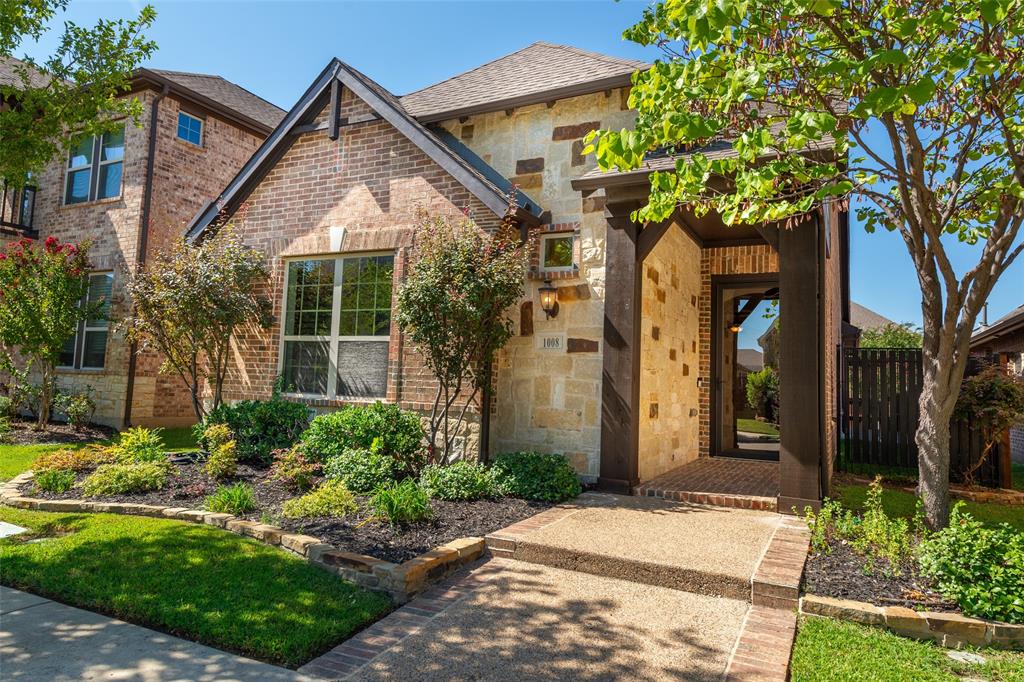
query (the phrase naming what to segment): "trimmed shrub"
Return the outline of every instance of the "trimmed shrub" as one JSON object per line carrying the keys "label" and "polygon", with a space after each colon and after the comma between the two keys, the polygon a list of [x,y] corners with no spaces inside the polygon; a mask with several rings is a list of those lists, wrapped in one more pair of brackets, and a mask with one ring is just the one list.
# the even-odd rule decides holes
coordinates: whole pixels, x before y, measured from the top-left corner
{"label": "trimmed shrub", "polygon": [[37,489],[43,491],[57,493],[62,493],[71,489],[74,485],[76,480],[74,472],[69,470],[60,470],[52,469],[37,473],[34,477],[34,482]]}
{"label": "trimmed shrub", "polygon": [[371,405],[351,405],[334,412],[317,416],[302,436],[303,450],[309,458],[322,462],[349,449],[373,450],[394,458],[409,475],[417,473],[425,460],[423,427],[419,417],[414,413],[400,409],[397,405],[377,402]]}
{"label": "trimmed shrub", "polygon": [[162,429],[156,428],[134,427],[121,433],[116,443],[109,447],[119,462],[126,463],[161,462],[167,461],[164,444],[161,435]]}
{"label": "trimmed shrub", "polygon": [[325,476],[330,479],[343,481],[351,491],[361,494],[368,494],[380,486],[394,481],[401,475],[402,471],[396,460],[384,454],[366,449],[347,449],[340,454],[333,456],[326,461],[323,467]]}
{"label": "trimmed shrub", "polygon": [[942,594],[957,603],[966,615],[1015,623],[1024,623],[1024,533],[1017,532],[1006,523],[994,528],[986,527],[963,511],[963,502],[957,502],[952,510],[949,526],[926,539],[919,548],[919,563],[923,574],[933,580]]}
{"label": "trimmed shrub", "polygon": [[234,476],[237,470],[237,461],[236,444],[234,440],[229,440],[217,444],[208,457],[204,466],[205,471],[211,478],[218,479],[226,479]]}
{"label": "trimmed shrub", "polygon": [[280,480],[294,490],[303,491],[311,488],[315,477],[319,472],[321,467],[318,463],[309,461],[303,453],[300,447],[297,446],[287,450],[279,450],[274,452],[274,461],[269,476],[272,480]]}
{"label": "trimmed shrub", "polygon": [[45,454],[35,460],[32,467],[36,473],[53,470],[78,472],[92,469],[102,464],[114,463],[117,459],[116,454],[109,448],[94,445],[80,450],[59,450]]}
{"label": "trimmed shrub", "polygon": [[567,460],[561,455],[532,452],[518,452],[499,455],[494,460],[492,468],[496,489],[500,494],[531,500],[539,500],[553,502],[560,502],[579,495],[582,489],[579,479]]}
{"label": "trimmed shrub", "polygon": [[358,508],[352,493],[343,482],[329,480],[314,490],[300,497],[288,500],[283,504],[282,511],[283,515],[288,518],[302,518],[325,517],[341,518],[350,513],[355,512]]}
{"label": "trimmed shrub", "polygon": [[214,451],[220,446],[230,441],[234,441],[234,436],[227,424],[217,423],[210,425],[203,430],[200,440],[208,447],[210,452]]}
{"label": "trimmed shrub", "polygon": [[223,404],[211,411],[201,425],[197,425],[197,438],[205,449],[209,450],[209,444],[205,438],[205,431],[211,424],[226,424],[236,440],[239,461],[269,464],[272,458],[272,451],[290,448],[309,425],[308,410],[305,405],[288,401],[277,395],[267,401],[247,400],[231,405]]}
{"label": "trimmed shrub", "polygon": [[54,405],[57,410],[64,413],[69,424],[77,430],[89,424],[95,412],[96,403],[88,393],[59,393],[54,400]]}
{"label": "trimmed shrub", "polygon": [[494,496],[495,488],[491,471],[477,464],[464,461],[457,461],[448,465],[429,465],[423,469],[420,479],[420,485],[431,497],[446,500],[472,500]]}
{"label": "trimmed shrub", "polygon": [[229,486],[221,486],[212,494],[206,497],[204,501],[204,508],[209,511],[219,513],[226,513],[238,515],[253,511],[256,507],[255,493],[252,486],[242,482]]}
{"label": "trimmed shrub", "polygon": [[370,505],[376,513],[377,517],[388,522],[393,525],[404,522],[415,522],[424,520],[430,517],[432,512],[429,497],[412,479],[406,479],[401,482],[395,482],[387,483],[378,488],[373,494],[370,501]]}
{"label": "trimmed shrub", "polygon": [[0,414],[0,444],[6,443],[12,440],[13,428],[11,425],[9,417]]}
{"label": "trimmed shrub", "polygon": [[4,395],[0,397],[0,418],[10,418],[16,416],[17,406],[11,397]]}
{"label": "trimmed shrub", "polygon": [[143,463],[118,463],[101,465],[83,481],[83,495],[90,497],[140,493],[162,489],[166,484],[170,468],[168,464],[156,462],[147,462]]}

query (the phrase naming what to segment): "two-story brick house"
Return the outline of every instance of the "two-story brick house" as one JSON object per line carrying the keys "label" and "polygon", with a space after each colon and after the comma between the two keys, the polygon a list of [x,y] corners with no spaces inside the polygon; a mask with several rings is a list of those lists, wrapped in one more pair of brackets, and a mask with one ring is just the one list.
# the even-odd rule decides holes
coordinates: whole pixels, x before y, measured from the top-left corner
{"label": "two-story brick house", "polygon": [[[5,235],[54,236],[69,242],[91,242],[90,296],[109,301],[108,319],[85,321],[65,350],[58,373],[58,387],[76,392],[89,389],[98,406],[94,421],[117,427],[127,424],[172,425],[193,423],[195,416],[179,376],[159,373],[160,358],[153,352],[136,353],[114,326],[129,310],[124,290],[125,276],[181,236],[188,221],[198,212],[211,188],[226,184],[280,121],[285,112],[243,88],[217,76],[140,68],[133,74],[130,96],[137,97],[144,107],[137,126],[129,121],[111,134],[83,139],[64,157],[55,160],[34,179],[34,189],[5,193],[5,209],[0,229]],[[0,65],[0,77],[14,78],[10,61]]]}
{"label": "two-story brick house", "polygon": [[[631,74],[646,65],[559,45],[537,43],[402,98],[339,60],[332,60],[238,174],[190,225],[189,239],[202,239],[219,216],[246,207],[240,234],[267,255],[276,323],[269,331],[240,335],[226,389],[228,399],[269,395],[279,375],[297,399],[319,410],[377,398],[425,411],[434,400],[435,384],[412,346],[391,321],[392,301],[409,262],[420,207],[435,213],[467,214],[483,229],[493,228],[506,213],[505,194],[515,185],[521,198],[514,218],[540,236],[524,299],[513,312],[516,335],[498,357],[494,390],[487,409],[478,409],[465,443],[492,453],[526,448],[565,454],[583,477],[608,489],[626,491],[702,457],[775,458],[779,508],[816,502],[826,492],[835,441],[832,387],[841,320],[849,318],[846,212],[833,205],[809,214],[796,226],[727,227],[714,215],[698,217],[683,210],[661,225],[635,225],[628,217],[646,196],[650,169],[670,167],[679,157],[656,157],[635,173],[600,173],[582,151],[582,138],[590,129],[629,127],[635,115],[627,106]],[[780,299],[781,443],[771,452],[740,442],[733,403],[738,333],[759,305]],[[541,294],[555,288],[558,305],[545,307]],[[729,153],[729,145],[713,144],[706,154]]]}

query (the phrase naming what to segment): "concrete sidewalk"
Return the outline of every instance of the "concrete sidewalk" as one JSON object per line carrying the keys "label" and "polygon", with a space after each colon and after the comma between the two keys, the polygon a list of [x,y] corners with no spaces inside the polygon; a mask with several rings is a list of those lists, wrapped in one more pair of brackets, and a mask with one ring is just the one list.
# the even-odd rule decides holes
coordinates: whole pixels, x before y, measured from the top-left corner
{"label": "concrete sidewalk", "polygon": [[0,678],[6,681],[137,680],[148,682],[189,681],[193,682],[294,681],[315,679],[292,671],[245,658],[9,588],[0,586]]}

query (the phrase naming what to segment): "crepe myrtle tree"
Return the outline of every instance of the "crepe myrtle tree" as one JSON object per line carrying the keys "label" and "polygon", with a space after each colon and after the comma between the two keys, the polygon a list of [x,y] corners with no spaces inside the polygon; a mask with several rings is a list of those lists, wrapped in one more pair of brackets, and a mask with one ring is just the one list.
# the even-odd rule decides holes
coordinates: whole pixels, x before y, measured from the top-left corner
{"label": "crepe myrtle tree", "polygon": [[437,378],[438,385],[429,420],[429,455],[432,462],[449,462],[468,409],[490,382],[493,357],[513,336],[513,326],[505,311],[522,298],[531,242],[523,242],[513,221],[507,216],[495,233],[484,231],[468,219],[422,213],[416,234],[411,267],[397,295],[396,321],[421,353],[427,366]]}
{"label": "crepe myrtle tree", "polygon": [[195,245],[180,239],[168,252],[158,256],[142,270],[128,279],[127,290],[134,307],[133,313],[120,324],[130,341],[137,344],[140,352],[152,347],[164,357],[161,372],[178,375],[190,391],[192,406],[197,419],[202,421],[206,413],[202,399],[203,383],[211,389],[213,409],[221,404],[228,363],[231,340],[238,330],[251,325],[263,329],[270,328],[272,303],[265,294],[268,272],[263,254],[245,245],[229,223],[219,228],[214,236]]}
{"label": "crepe myrtle tree", "polygon": [[[634,129],[593,132],[589,146],[603,168],[636,169],[652,151],[698,150],[669,171],[651,174],[650,202],[633,216],[641,222],[665,220],[679,205],[720,213],[726,224],[776,221],[799,230],[794,219],[827,200],[857,200],[856,214],[870,233],[879,227],[899,233],[916,269],[921,292],[924,376],[916,441],[920,452],[919,490],[931,528],[946,526],[949,512],[949,426],[968,356],[968,344],[977,315],[1000,275],[1020,255],[1024,166],[1024,129],[1022,105],[1024,10],[1020,0],[663,0],[645,10],[642,19],[623,34],[639,44],[660,46],[665,55],[650,70],[636,74],[629,102],[638,112]],[[951,240],[976,245],[976,263],[958,274],[947,251]],[[698,149],[711,141],[732,146],[735,156],[710,159]]]}
{"label": "crepe myrtle tree", "polygon": [[[75,334],[81,320],[103,317],[106,301],[100,300],[86,304],[85,299],[89,286],[88,242],[78,245],[61,242],[51,235],[42,243],[26,238],[9,243],[0,253],[0,347],[3,351],[0,366],[19,376],[27,376],[27,369],[34,366],[41,375],[40,402],[35,429],[46,429],[54,396],[55,369],[64,346]],[[29,365],[19,371],[12,353]]]}
{"label": "crepe myrtle tree", "polygon": [[[110,132],[126,116],[136,121],[143,110],[138,98],[123,96],[129,91],[132,71],[155,51],[157,45],[143,35],[156,18],[155,10],[146,4],[134,19],[100,19],[93,27],[82,27],[67,20],[50,56],[36,61],[26,56],[23,63],[13,62],[9,65],[14,77],[13,82],[0,84],[0,177],[19,188],[84,135]],[[58,16],[66,10],[70,0],[0,0],[0,58],[13,57],[22,43],[39,41],[50,31]]]}

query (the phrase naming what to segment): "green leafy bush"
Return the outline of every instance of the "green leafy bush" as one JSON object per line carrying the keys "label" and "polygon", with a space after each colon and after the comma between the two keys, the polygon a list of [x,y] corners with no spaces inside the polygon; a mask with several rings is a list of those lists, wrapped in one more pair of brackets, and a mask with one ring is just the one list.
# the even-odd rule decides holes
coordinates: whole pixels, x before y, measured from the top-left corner
{"label": "green leafy bush", "polygon": [[161,489],[165,486],[170,470],[169,464],[160,462],[146,462],[142,463],[118,463],[101,465],[83,481],[83,494],[88,497],[141,493]]}
{"label": "green leafy bush", "polygon": [[74,472],[69,470],[60,470],[52,469],[37,473],[34,477],[35,486],[38,490],[56,493],[61,493],[65,492],[73,487],[76,480]]}
{"label": "green leafy bush", "polygon": [[518,452],[500,455],[495,458],[492,467],[496,490],[501,494],[526,499],[559,502],[579,495],[582,489],[579,479],[565,457],[560,455],[531,452]]}
{"label": "green leafy bush", "polygon": [[109,447],[120,463],[165,462],[167,459],[161,433],[163,429],[157,428],[133,427],[121,433],[116,443]]}
{"label": "green leafy bush", "polygon": [[329,479],[343,481],[351,491],[361,494],[368,494],[380,486],[395,481],[403,473],[396,460],[382,453],[367,449],[347,449],[342,452],[329,458],[323,466],[325,476]]}
{"label": "green leafy bush", "polygon": [[906,564],[912,560],[915,539],[924,535],[923,521],[919,512],[912,525],[904,518],[891,518],[885,513],[882,503],[883,490],[880,478],[876,478],[869,486],[862,513],[858,514],[843,508],[839,502],[827,499],[817,514],[809,506],[805,510],[805,518],[811,531],[812,548],[818,552],[827,552],[832,539],[848,542],[852,548],[866,560],[865,569],[869,572],[873,570],[878,559],[885,559],[884,571],[891,575],[899,575]]}
{"label": "green leafy bush", "polygon": [[431,497],[446,500],[473,500],[493,496],[496,491],[491,471],[477,464],[464,461],[457,461],[448,465],[429,465],[423,469],[420,479],[420,485]]}
{"label": "green leafy bush", "polygon": [[116,453],[110,448],[95,445],[78,450],[58,450],[43,455],[36,459],[32,467],[37,474],[44,471],[54,470],[67,471],[87,471],[100,465],[113,463],[117,460]]}
{"label": "green leafy bush", "polygon": [[272,480],[280,480],[294,490],[304,491],[312,487],[313,482],[321,467],[318,463],[309,461],[303,453],[300,447],[296,446],[286,450],[278,450],[273,453],[274,461],[269,476]]}
{"label": "green leafy bush", "polygon": [[11,397],[4,395],[0,395],[0,418],[10,418],[16,416],[17,405],[15,405],[14,401]]}
{"label": "green leafy bush", "polygon": [[423,443],[424,433],[422,424],[418,416],[414,413],[400,409],[397,405],[377,402],[371,405],[351,405],[334,412],[317,416],[302,436],[303,448],[309,458],[322,462],[349,449],[371,449],[394,458],[409,475],[417,473],[425,460]]}
{"label": "green leafy bush", "polygon": [[357,505],[352,492],[340,481],[328,480],[314,490],[300,497],[287,500],[282,507],[282,512],[285,517],[292,518],[331,517],[340,518],[357,510]]}
{"label": "green leafy bush", "polygon": [[247,400],[231,405],[223,404],[211,411],[201,425],[197,425],[197,438],[205,449],[209,450],[204,431],[212,424],[226,424],[234,435],[239,461],[267,464],[272,460],[272,451],[289,448],[297,440],[309,423],[308,410],[304,404],[288,401],[276,394],[268,401]]}
{"label": "green leafy bush", "polygon": [[69,424],[77,430],[89,424],[95,412],[96,404],[88,391],[84,393],[59,393],[54,400],[54,405],[58,411],[63,412]]}
{"label": "green leafy bush", "polygon": [[424,520],[430,517],[432,512],[429,497],[412,479],[406,479],[400,482],[387,483],[378,488],[373,494],[370,501],[370,505],[374,510],[378,518],[385,520],[393,525],[404,522],[415,522]]}
{"label": "green leafy bush", "polygon": [[0,414],[0,444],[4,444],[12,440],[13,429],[9,417]]}
{"label": "green leafy bush", "polygon": [[932,579],[945,597],[956,602],[966,615],[993,619],[1011,623],[1024,623],[1024,533],[1017,532],[1006,523],[994,528],[986,527],[963,511],[963,502],[957,502],[952,511],[949,526],[933,534],[922,543],[919,550],[919,563],[923,574]]}
{"label": "green leafy bush", "polygon": [[221,486],[212,494],[206,497],[204,501],[204,508],[209,511],[219,513],[227,513],[237,515],[243,514],[254,510],[256,506],[255,493],[253,487],[241,481],[230,486]]}
{"label": "green leafy bush", "polygon": [[221,445],[234,440],[234,435],[226,424],[220,423],[214,423],[204,428],[200,439],[211,453]]}
{"label": "green leafy bush", "polygon": [[748,373],[746,381],[746,391],[747,403],[756,413],[760,417],[773,424],[778,424],[779,386],[779,376],[772,367],[766,366],[761,371]]}
{"label": "green leafy bush", "polygon": [[225,442],[219,442],[210,453],[206,461],[204,468],[207,474],[212,478],[220,480],[229,478],[235,475],[237,468],[237,459],[236,444],[234,440],[229,440]]}

